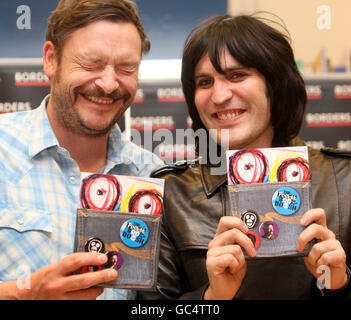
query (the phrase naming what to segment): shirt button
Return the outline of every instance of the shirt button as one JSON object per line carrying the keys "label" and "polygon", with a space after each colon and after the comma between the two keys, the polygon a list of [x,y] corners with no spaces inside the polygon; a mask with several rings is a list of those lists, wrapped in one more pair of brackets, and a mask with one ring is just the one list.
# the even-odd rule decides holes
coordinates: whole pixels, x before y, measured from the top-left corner
{"label": "shirt button", "polygon": [[70,176],[70,180],[72,183],[75,182],[76,179],[73,175],[71,178]]}
{"label": "shirt button", "polygon": [[23,225],[24,222],[22,222],[24,221],[20,219],[16,222],[20,225]]}

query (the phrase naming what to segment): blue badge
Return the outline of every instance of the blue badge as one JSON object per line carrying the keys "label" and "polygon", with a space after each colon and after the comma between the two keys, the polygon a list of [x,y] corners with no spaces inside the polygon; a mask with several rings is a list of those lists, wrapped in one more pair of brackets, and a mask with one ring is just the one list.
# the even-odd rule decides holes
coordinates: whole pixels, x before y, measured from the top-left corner
{"label": "blue badge", "polygon": [[273,208],[280,214],[285,215],[290,215],[294,213],[299,209],[300,205],[301,202],[300,197],[296,190],[293,189],[289,187],[284,187],[279,189],[273,194],[272,201]]}
{"label": "blue badge", "polygon": [[126,221],[125,221],[121,227],[120,232],[120,236],[123,243],[129,247],[136,248],[143,246],[147,241],[149,236],[149,230],[146,224],[142,220],[138,219],[131,219]]}

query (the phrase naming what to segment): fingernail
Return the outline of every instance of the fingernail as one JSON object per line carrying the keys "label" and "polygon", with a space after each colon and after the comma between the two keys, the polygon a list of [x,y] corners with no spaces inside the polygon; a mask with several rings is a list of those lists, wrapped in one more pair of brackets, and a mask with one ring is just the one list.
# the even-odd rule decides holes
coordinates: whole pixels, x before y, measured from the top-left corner
{"label": "fingernail", "polygon": [[114,279],[116,278],[118,274],[116,270],[112,268],[112,270],[111,268],[108,272],[108,276],[110,279]]}
{"label": "fingernail", "polygon": [[98,257],[99,262],[102,264],[106,262],[107,258],[108,257],[104,254],[99,254]]}

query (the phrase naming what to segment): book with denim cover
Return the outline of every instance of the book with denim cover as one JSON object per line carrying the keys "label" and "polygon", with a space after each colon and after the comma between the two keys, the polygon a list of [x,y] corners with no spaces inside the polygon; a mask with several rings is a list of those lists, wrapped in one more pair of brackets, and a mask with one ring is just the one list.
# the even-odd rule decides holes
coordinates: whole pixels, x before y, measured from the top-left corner
{"label": "book with denim cover", "polygon": [[[307,147],[288,147],[286,148],[276,148],[241,150],[227,151],[228,177],[228,190],[232,215],[242,219],[249,229],[247,235],[252,241],[256,249],[256,258],[266,258],[288,256],[307,256],[314,242],[310,242],[302,253],[296,251],[298,237],[305,227],[300,225],[301,216],[312,208],[311,187]],[[250,258],[244,253],[246,258]]]}
{"label": "book with denim cover", "polygon": [[144,290],[154,290],[156,285],[162,211],[164,179],[160,179],[98,174],[82,173],[79,206],[78,204],[75,243],[75,252],[98,252],[107,254],[108,262],[103,266],[85,266],[78,272],[92,272],[106,268],[115,268],[118,272],[118,279],[97,286],[103,287]]}

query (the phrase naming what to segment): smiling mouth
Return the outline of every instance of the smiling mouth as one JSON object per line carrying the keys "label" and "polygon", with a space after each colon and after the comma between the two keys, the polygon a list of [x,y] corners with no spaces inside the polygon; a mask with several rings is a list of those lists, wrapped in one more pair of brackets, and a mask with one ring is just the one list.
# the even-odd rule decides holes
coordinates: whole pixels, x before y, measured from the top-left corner
{"label": "smiling mouth", "polygon": [[223,120],[231,120],[235,118],[245,112],[245,110],[239,109],[232,109],[230,110],[222,111],[214,113],[213,116],[218,119]]}
{"label": "smiling mouth", "polygon": [[105,97],[99,97],[93,96],[82,94],[83,97],[90,101],[94,103],[103,104],[111,104],[115,102],[115,100],[111,98]]}

